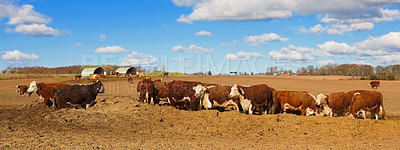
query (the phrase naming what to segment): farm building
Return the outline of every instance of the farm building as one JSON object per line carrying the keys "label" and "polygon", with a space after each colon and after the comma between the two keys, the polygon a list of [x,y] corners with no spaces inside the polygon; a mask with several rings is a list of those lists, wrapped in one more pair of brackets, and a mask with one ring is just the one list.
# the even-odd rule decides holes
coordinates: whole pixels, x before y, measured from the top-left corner
{"label": "farm building", "polygon": [[137,74],[137,69],[134,67],[123,67],[119,68],[115,71],[122,75],[128,74],[133,75]]}
{"label": "farm building", "polygon": [[81,74],[82,76],[82,78],[90,78],[88,77],[92,74],[104,74],[104,70],[105,71],[102,67],[94,67],[92,68],[87,68],[83,69]]}

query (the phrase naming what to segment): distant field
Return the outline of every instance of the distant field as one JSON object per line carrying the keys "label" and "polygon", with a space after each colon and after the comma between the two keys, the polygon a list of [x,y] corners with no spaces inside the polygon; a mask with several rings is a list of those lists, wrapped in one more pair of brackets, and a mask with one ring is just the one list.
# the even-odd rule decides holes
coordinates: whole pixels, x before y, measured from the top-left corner
{"label": "distant field", "polygon": [[0,80],[4,80],[17,79],[26,79],[43,78],[74,78],[75,75],[73,74],[0,74]]}

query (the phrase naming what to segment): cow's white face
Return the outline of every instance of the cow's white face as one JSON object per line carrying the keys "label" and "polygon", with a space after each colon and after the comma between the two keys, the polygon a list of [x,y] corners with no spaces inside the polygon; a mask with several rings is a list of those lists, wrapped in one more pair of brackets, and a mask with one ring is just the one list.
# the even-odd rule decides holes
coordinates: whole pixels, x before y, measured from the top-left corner
{"label": "cow's white face", "polygon": [[27,89],[27,93],[30,93],[37,92],[37,88],[38,90],[36,81],[32,81],[30,84],[29,88]]}
{"label": "cow's white face", "polygon": [[321,105],[325,104],[325,101],[327,97],[325,94],[324,94],[321,93],[317,95],[316,101],[317,105]]}
{"label": "cow's white face", "polygon": [[203,97],[205,92],[205,91],[208,89],[200,84],[196,85],[198,86],[193,87],[193,89],[195,92],[194,96],[197,98],[202,98]]}
{"label": "cow's white face", "polygon": [[227,96],[230,98],[237,98],[242,94],[244,94],[244,92],[241,88],[240,90],[236,84],[234,84],[231,89],[231,91],[229,95]]}

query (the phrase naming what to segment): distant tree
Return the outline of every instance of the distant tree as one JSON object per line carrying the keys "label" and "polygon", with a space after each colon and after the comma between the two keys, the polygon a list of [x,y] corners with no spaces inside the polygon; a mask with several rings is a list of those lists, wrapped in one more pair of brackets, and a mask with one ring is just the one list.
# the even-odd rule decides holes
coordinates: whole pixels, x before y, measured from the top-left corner
{"label": "distant tree", "polygon": [[211,71],[208,71],[208,75],[211,76],[212,75]]}
{"label": "distant tree", "polygon": [[166,72],[167,68],[166,70],[166,64],[164,62],[161,67],[161,72],[164,72],[162,73]]}
{"label": "distant tree", "polygon": [[251,71],[251,75],[254,75],[253,71],[252,73]]}

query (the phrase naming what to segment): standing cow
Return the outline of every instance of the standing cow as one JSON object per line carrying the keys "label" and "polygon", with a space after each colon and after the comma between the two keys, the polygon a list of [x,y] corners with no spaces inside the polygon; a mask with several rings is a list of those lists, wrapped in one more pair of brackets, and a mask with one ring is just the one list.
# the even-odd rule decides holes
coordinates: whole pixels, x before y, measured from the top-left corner
{"label": "standing cow", "polygon": [[369,83],[369,87],[372,87],[373,90],[374,88],[377,89],[377,87],[380,87],[380,81],[372,81]]}
{"label": "standing cow", "polygon": [[155,94],[157,101],[167,101],[169,104],[170,102],[168,98],[167,91],[168,93],[167,84],[169,83],[165,82],[158,82],[154,81],[154,87],[156,92]]}
{"label": "standing cow", "polygon": [[37,83],[36,81],[32,81],[29,88],[28,88],[27,92],[31,94],[32,93],[37,93],[43,101],[43,105],[46,106],[50,106],[51,104],[50,99],[53,99],[53,93],[56,88],[71,86],[69,84],[55,83]]}
{"label": "standing cow", "polygon": [[322,109],[317,107],[315,103],[316,103],[316,99],[311,93],[304,91],[277,91],[276,93],[275,91],[273,102],[274,100],[274,106],[277,108],[283,108],[280,111],[286,112],[288,109],[293,110],[300,110],[302,116],[308,116],[314,114],[318,116],[320,116],[324,115],[324,113]]}
{"label": "standing cow", "polygon": [[358,113],[362,113],[364,119],[366,119],[366,111],[370,111],[371,113],[371,117],[372,119],[375,114],[375,119],[378,120],[379,118],[379,114],[381,114],[381,118],[384,119],[385,117],[385,112],[383,106],[383,96],[380,92],[374,91],[361,90],[354,92],[351,103],[350,104],[349,117],[354,118]]}
{"label": "standing cow", "polygon": [[195,92],[195,96],[197,99],[201,99],[202,106],[206,109],[211,109],[216,108],[220,110],[225,110],[226,107],[230,106],[234,106],[236,109],[238,111],[242,109],[240,106],[240,102],[237,98],[237,100],[232,100],[232,99],[228,97],[231,90],[232,86],[211,86],[207,87],[200,84],[195,87],[194,88]]}
{"label": "standing cow", "polygon": [[321,94],[318,94],[316,102],[318,103],[316,104],[322,106],[326,114],[330,115],[330,117],[333,117],[333,114],[337,114],[338,117],[340,112],[344,117],[346,113],[347,113],[349,105],[345,98],[345,93],[343,92],[339,92],[335,93],[332,93],[328,95],[320,93]]}
{"label": "standing cow", "polygon": [[271,112],[271,108],[273,103],[273,89],[268,86],[265,84],[256,85],[250,86],[239,86],[235,84],[234,84],[231,89],[229,96],[229,98],[235,99],[239,99],[240,101],[240,105],[241,105],[244,112],[248,112],[249,114],[253,114],[253,112],[257,107],[260,115],[263,113]]}
{"label": "standing cow", "polygon": [[154,104],[158,104],[159,103],[155,96],[156,92],[156,89],[154,87],[154,82],[150,79],[143,79],[139,81],[137,85],[137,92],[139,97],[139,101],[142,102],[144,102],[150,104],[152,100]]}
{"label": "standing cow", "polygon": [[61,109],[62,108],[68,103],[72,105],[78,105],[85,109],[89,107],[94,105],[96,97],[97,97],[98,93],[105,93],[105,89],[103,84],[98,80],[93,83],[94,84],[86,85],[74,85],[66,87],[58,88],[53,92],[54,96],[55,106],[55,110]]}

